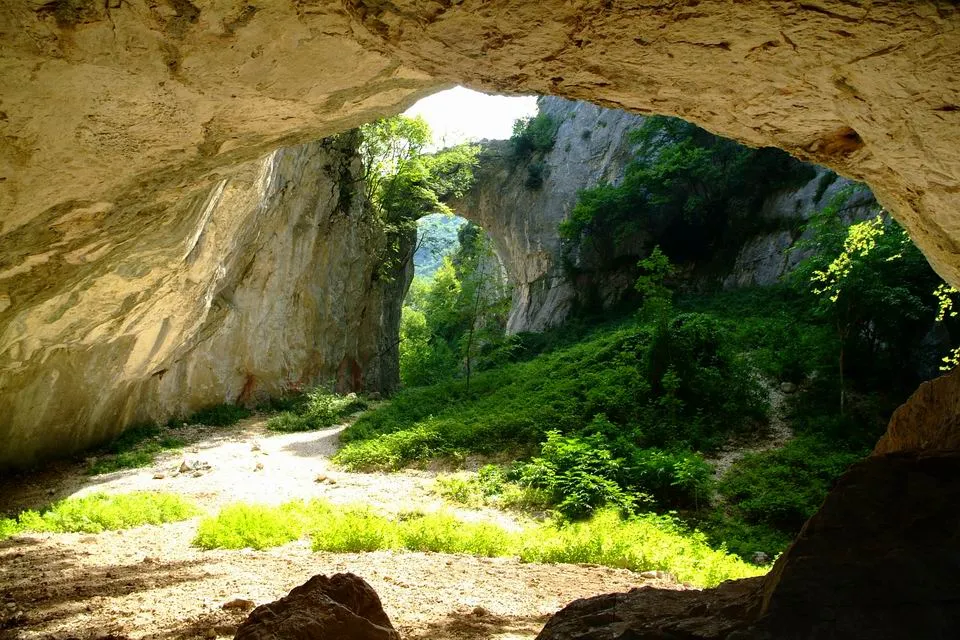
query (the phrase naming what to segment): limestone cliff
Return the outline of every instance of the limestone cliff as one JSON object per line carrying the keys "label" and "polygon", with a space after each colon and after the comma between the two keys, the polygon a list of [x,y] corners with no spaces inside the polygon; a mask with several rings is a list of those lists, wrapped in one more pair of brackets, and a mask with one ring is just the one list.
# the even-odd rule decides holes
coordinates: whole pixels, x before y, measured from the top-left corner
{"label": "limestone cliff", "polygon": [[[354,135],[345,136],[278,150],[262,160],[248,163],[209,188],[190,190],[164,208],[153,208],[116,226],[104,209],[95,205],[60,214],[41,238],[26,236],[16,246],[23,256],[16,267],[0,272],[0,279],[17,293],[17,305],[0,313],[0,416],[0,467],[26,464],[39,457],[72,452],[116,434],[127,424],[191,411],[218,402],[251,402],[293,387],[332,382],[341,390],[390,390],[398,381],[396,341],[400,301],[409,282],[410,268],[386,278],[379,268],[386,245],[383,231],[371,221],[358,185],[362,175]],[[64,256],[53,277],[44,270],[54,252]]]}
{"label": "limestone cliff", "polygon": [[[509,141],[485,142],[474,185],[462,200],[451,204],[457,214],[476,222],[490,234],[513,287],[513,301],[507,327],[508,332],[537,331],[563,323],[578,298],[577,288],[564,267],[558,224],[568,216],[576,201],[578,191],[604,181],[619,182],[632,155],[627,133],[644,119],[620,110],[605,109],[592,104],[549,97],[539,100],[539,111],[551,117],[558,126],[554,147],[541,158],[517,161],[512,155]],[[542,164],[542,184],[534,189],[527,185],[531,161]],[[604,288],[612,292],[624,285],[611,279]]]}
{"label": "limestone cliff", "polygon": [[[588,103],[547,96],[539,101],[540,112],[550,117],[558,127],[553,148],[540,156],[516,159],[508,141],[485,142],[474,185],[464,198],[452,204],[458,214],[482,225],[492,238],[513,286],[513,299],[507,332],[538,331],[563,323],[577,305],[612,307],[632,292],[636,260],[652,248],[650,239],[640,234],[617,247],[620,255],[599,257],[561,244],[558,227],[576,205],[579,191],[606,182],[618,185],[635,153],[627,133],[641,126],[645,118],[621,110],[607,109]],[[765,198],[748,235],[736,235],[733,264],[721,265],[722,271],[695,277],[709,286],[722,282],[725,287],[774,284],[807,254],[790,250],[801,238],[801,228],[815,212],[826,206],[842,188],[856,187],[842,214],[849,219],[863,219],[878,207],[870,191],[817,166],[812,179],[798,187],[780,190]],[[543,183],[532,188],[527,182],[533,168]]]}

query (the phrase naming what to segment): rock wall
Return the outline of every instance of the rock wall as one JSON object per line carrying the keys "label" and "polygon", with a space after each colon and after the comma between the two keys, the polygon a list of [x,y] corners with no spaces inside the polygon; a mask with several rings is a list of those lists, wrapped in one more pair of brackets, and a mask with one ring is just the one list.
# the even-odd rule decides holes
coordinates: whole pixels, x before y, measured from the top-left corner
{"label": "rock wall", "polygon": [[[507,328],[507,332],[538,331],[563,323],[573,308],[580,293],[564,267],[558,226],[569,214],[576,202],[578,191],[605,181],[618,183],[632,155],[627,133],[642,122],[644,118],[619,110],[605,109],[589,103],[546,97],[539,100],[540,113],[549,115],[559,125],[553,149],[543,156],[543,183],[537,189],[527,186],[529,160],[515,161],[508,141],[485,142],[474,184],[464,198],[451,204],[456,213],[482,226],[490,235],[513,287],[513,300]],[[623,284],[611,277],[604,284],[603,296],[613,303],[618,297]]]}
{"label": "rock wall", "polygon": [[[212,190],[250,177],[252,162],[277,149],[334,134],[381,115],[398,112],[418,97],[456,82],[487,90],[561,95],[637,112],[675,114],[748,144],[777,146],[867,183],[950,283],[960,282],[960,83],[960,7],[934,0],[912,2],[835,0],[802,3],[751,1],[731,3],[596,3],[514,0],[445,2],[350,0],[11,0],[0,4],[0,330],[6,345],[0,353],[0,407],[3,460],[20,459],[41,445],[20,426],[47,424],[51,430],[44,448],[67,450],[109,434],[114,427],[79,427],[139,413],[141,383],[133,383],[132,370],[159,374],[168,338],[197,323],[210,274],[188,275],[175,259]],[[145,301],[129,296],[130,280],[155,279],[135,290],[142,296],[159,296],[180,277],[188,304],[168,306],[155,318],[135,311]],[[241,228],[224,223],[221,239],[228,247],[240,242]],[[19,372],[29,359],[45,379],[29,384]]]}
{"label": "rock wall", "polygon": [[[590,103],[546,96],[539,101],[540,112],[551,117],[558,126],[554,147],[543,155],[519,160],[513,157],[509,141],[484,142],[474,185],[462,200],[451,203],[457,214],[478,223],[491,235],[514,289],[507,332],[540,331],[563,323],[578,304],[610,308],[632,292],[637,257],[649,251],[649,239],[638,236],[620,246],[621,256],[604,256],[605,260],[623,258],[624,268],[598,268],[589,254],[563,248],[558,231],[559,224],[568,217],[576,203],[579,191],[605,182],[620,184],[634,153],[627,134],[641,126],[645,118],[621,110],[601,108]],[[729,272],[711,275],[726,287],[774,284],[808,254],[802,251],[788,251],[803,237],[800,230],[813,214],[827,205],[843,189],[855,187],[841,214],[851,221],[871,216],[879,207],[870,191],[819,166],[814,177],[802,186],[769,195],[756,215],[759,233],[737,239],[743,244]],[[527,184],[531,164],[542,165],[543,185],[533,188]]]}
{"label": "rock wall", "polygon": [[[28,464],[37,458],[72,452],[115,435],[127,424],[189,412],[210,404],[254,401],[290,388],[333,381],[340,390],[389,390],[398,383],[396,340],[401,300],[412,276],[410,267],[386,279],[377,272],[387,244],[382,231],[370,221],[359,185],[363,175],[353,135],[347,135],[276,151],[261,161],[248,163],[212,186],[189,191],[163,209],[149,208],[119,225],[98,205],[60,213],[40,239],[24,235],[17,249],[34,257],[0,273],[0,281],[15,284],[19,303],[0,318],[0,416],[0,467]],[[55,278],[41,278],[36,271],[54,252],[63,257]]]}

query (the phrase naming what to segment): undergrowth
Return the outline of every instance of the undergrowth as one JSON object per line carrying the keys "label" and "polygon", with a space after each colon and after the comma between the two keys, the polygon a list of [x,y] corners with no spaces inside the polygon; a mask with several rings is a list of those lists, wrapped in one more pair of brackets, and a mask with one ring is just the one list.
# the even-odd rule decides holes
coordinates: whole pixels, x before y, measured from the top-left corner
{"label": "undergrowth", "polygon": [[162,430],[156,424],[142,424],[128,429],[102,449],[96,457],[90,462],[86,471],[87,475],[98,475],[124,469],[140,468],[151,465],[158,454],[168,450],[178,449],[186,445],[182,439],[162,435]]}
{"label": "undergrowth", "polygon": [[0,540],[24,532],[49,532],[58,533],[73,532],[98,533],[107,530],[125,529],[147,524],[160,524],[188,519],[200,514],[199,509],[191,502],[176,494],[146,491],[122,494],[112,495],[97,493],[79,498],[68,498],[40,511],[30,510],[22,512],[15,518],[0,520]]}
{"label": "undergrowth", "polygon": [[711,549],[702,533],[689,530],[670,516],[643,515],[625,519],[612,510],[599,511],[588,521],[570,524],[555,521],[529,526],[520,531],[509,531],[495,524],[463,521],[447,513],[409,513],[390,519],[365,506],[337,506],[315,500],[274,506],[238,504],[224,508],[219,515],[202,520],[194,545],[204,548],[264,548],[280,545],[310,534],[313,550],[340,553],[366,552],[389,549],[468,554],[479,556],[518,556],[523,562],[588,563],[629,569],[634,571],[661,570],[670,572],[680,580],[703,586],[713,586],[724,580],[763,574],[766,569],[752,566],[722,550]]}
{"label": "undergrowth", "polygon": [[270,418],[267,423],[267,428],[273,431],[284,432],[295,432],[315,430],[331,426],[335,424],[341,419],[366,408],[368,404],[354,393],[343,395],[333,393],[319,386],[305,395],[302,400],[281,413]]}

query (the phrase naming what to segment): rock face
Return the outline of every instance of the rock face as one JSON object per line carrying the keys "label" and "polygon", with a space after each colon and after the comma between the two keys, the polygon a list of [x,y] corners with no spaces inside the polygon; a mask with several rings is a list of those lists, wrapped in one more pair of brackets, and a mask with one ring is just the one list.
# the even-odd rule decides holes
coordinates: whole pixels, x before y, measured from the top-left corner
{"label": "rock face", "polygon": [[[29,462],[37,453],[67,452],[115,433],[121,423],[174,408],[173,391],[186,391],[191,403],[243,395],[245,369],[215,392],[206,384],[219,377],[178,361],[205,322],[214,261],[191,256],[189,247],[242,246],[257,235],[223,208],[239,181],[257,181],[258,160],[279,147],[321,138],[400,109],[432,90],[457,82],[489,90],[560,95],[633,111],[677,115],[749,144],[777,146],[867,182],[949,282],[960,285],[960,80],[960,9],[948,3],[824,0],[804,4],[763,2],[648,4],[505,0],[466,0],[462,2],[270,0],[242,3],[226,0],[11,0],[0,5],[0,355],[0,465]],[[227,217],[216,228],[198,224],[213,208]],[[157,308],[148,299],[183,301]],[[348,362],[342,368],[347,379],[358,369]]]}
{"label": "rock face", "polygon": [[944,450],[960,450],[960,369],[956,369],[950,373],[922,384],[909,400],[895,411],[886,431],[873,451],[874,456],[900,452],[916,452]]}
{"label": "rock face", "polygon": [[[540,113],[548,115],[559,125],[554,146],[542,159],[543,183],[537,188],[527,187],[529,160],[514,160],[508,141],[485,143],[473,188],[459,201],[450,204],[458,214],[482,226],[490,235],[513,287],[513,298],[507,332],[538,331],[561,324],[567,317],[581,293],[564,268],[558,226],[569,214],[576,202],[578,191],[605,182],[619,183],[632,155],[627,133],[641,124],[644,118],[618,110],[603,109],[592,104],[548,97],[539,101]],[[610,303],[619,298],[623,285],[610,278],[604,285],[604,295]]]}
{"label": "rock face", "polygon": [[212,403],[252,402],[288,389],[332,381],[341,391],[390,390],[398,381],[396,341],[400,304],[411,273],[381,274],[380,263],[387,247],[383,233],[371,220],[357,184],[362,175],[354,136],[344,136],[276,151],[260,162],[250,162],[208,188],[189,191],[163,209],[149,209],[119,221],[104,204],[64,212],[52,221],[44,238],[20,237],[19,251],[57,253],[60,264],[27,260],[5,274],[17,287],[17,305],[7,310],[0,322],[0,416],[0,466],[28,464],[38,457],[72,452],[117,434],[128,423],[187,413]]}
{"label": "rock face", "polygon": [[[842,189],[853,189],[852,193],[839,213],[849,222],[866,219],[876,214],[879,207],[873,195],[869,190],[818,167],[815,177],[797,189],[789,189],[767,197],[758,215],[761,224],[771,229],[745,239],[728,276],[723,277],[723,286],[727,288],[757,285],[764,286],[774,284],[796,267],[799,262],[808,256],[809,252],[797,250],[790,251],[804,236],[799,230],[814,214],[828,205]],[[825,188],[820,189],[825,180],[830,183]]]}
{"label": "rock face", "polygon": [[[595,256],[563,248],[557,226],[568,217],[577,201],[579,191],[603,183],[620,184],[634,155],[628,133],[640,127],[646,118],[620,110],[603,108],[584,102],[546,96],[539,101],[540,112],[559,124],[553,148],[541,156],[516,160],[507,141],[484,142],[474,185],[461,200],[451,203],[457,214],[478,223],[490,234],[513,287],[513,298],[507,332],[540,331],[563,323],[577,305],[612,307],[633,291],[636,259],[651,249],[649,239],[638,236],[621,246],[622,255],[604,257],[605,262],[622,263],[618,268],[597,268]],[[803,237],[799,229],[842,190],[857,185],[819,166],[813,178],[803,186],[769,195],[757,215],[757,227],[766,230],[737,240],[743,244],[729,272],[718,276],[725,287],[774,284],[808,254],[801,251],[787,251]],[[857,188],[846,204],[842,214],[850,220],[862,219],[876,212],[877,203],[868,189]],[[532,188],[527,181],[533,164],[542,177],[542,184]]]}
{"label": "rock face", "polygon": [[960,129],[960,43],[956,37],[960,10],[951,3],[832,0],[798,4],[765,2],[650,4],[506,0],[466,0],[462,2],[265,0],[254,2],[174,0],[12,0],[0,6],[0,84],[5,88],[0,107],[0,232],[41,236],[52,218],[96,204],[118,219],[130,205],[168,201],[186,184],[213,177],[281,146],[323,137],[400,108],[424,93],[456,81],[491,90],[560,95],[639,112],[679,115],[710,130],[755,145],[777,146],[870,184],[879,199],[907,228],[946,280],[960,285],[960,154],[955,143]]}
{"label": "rock face", "polygon": [[237,630],[235,640],[313,640],[323,638],[342,640],[399,640],[400,636],[395,631],[375,591],[361,578],[352,574],[337,574],[329,578],[322,575],[315,576],[306,583],[293,589],[287,596],[275,602],[257,607]]}

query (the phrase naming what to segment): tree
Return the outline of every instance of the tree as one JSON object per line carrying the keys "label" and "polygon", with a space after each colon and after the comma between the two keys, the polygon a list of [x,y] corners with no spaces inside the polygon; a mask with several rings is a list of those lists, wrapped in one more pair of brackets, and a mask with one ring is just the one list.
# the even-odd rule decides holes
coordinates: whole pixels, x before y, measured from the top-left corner
{"label": "tree", "polygon": [[479,147],[472,145],[460,145],[430,154],[424,152],[432,140],[429,125],[420,117],[412,118],[402,115],[375,121],[360,127],[362,141],[359,149],[364,168],[365,196],[376,217],[383,225],[387,236],[388,254],[383,263],[385,273],[411,259],[416,249],[406,251],[403,245],[414,234],[417,218],[434,213],[453,213],[444,201],[463,195],[472,183]]}
{"label": "tree", "polygon": [[903,229],[882,211],[867,220],[848,225],[844,219],[844,209],[855,189],[849,188],[837,194],[827,207],[813,217],[807,227],[812,237],[796,245],[798,250],[815,250],[812,255],[801,262],[790,277],[794,286],[812,296],[814,313],[829,320],[835,328],[838,344],[838,364],[841,414],[846,408],[848,353],[853,348],[859,349],[861,360],[869,361],[869,369],[877,370],[881,355],[886,354],[891,365],[887,374],[903,376],[902,365],[915,335],[933,311],[927,297],[939,280]]}

